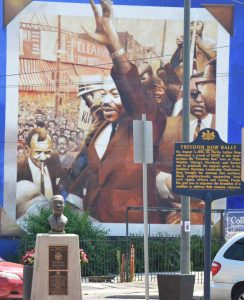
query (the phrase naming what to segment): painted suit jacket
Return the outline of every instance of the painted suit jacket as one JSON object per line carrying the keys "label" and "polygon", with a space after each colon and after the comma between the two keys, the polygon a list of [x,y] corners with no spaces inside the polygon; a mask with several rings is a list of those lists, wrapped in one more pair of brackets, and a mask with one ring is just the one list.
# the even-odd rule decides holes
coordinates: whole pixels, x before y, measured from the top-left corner
{"label": "painted suit jacket", "polygon": [[[173,168],[173,158],[175,146],[175,143],[181,143],[183,138],[182,135],[182,116],[178,116],[176,117],[167,117],[167,125],[165,129],[164,134],[159,147],[158,152],[158,159],[161,163],[159,169],[158,167],[157,173],[161,171],[167,173],[172,174]],[[178,205],[181,201],[181,197],[173,193],[174,199],[161,199],[160,206],[172,208],[178,208]],[[191,224],[204,224],[204,214],[198,213],[191,213]],[[191,197],[191,208],[204,209],[204,202],[198,199]],[[214,114],[212,116],[211,128],[215,128],[215,121],[216,119]],[[166,216],[166,223],[167,221],[167,214]]]}
{"label": "painted suit jacket", "polygon": [[[84,208],[89,210],[92,217],[102,222],[113,223],[118,223],[125,222],[127,207],[143,207],[142,179],[142,164],[134,164],[133,159],[133,119],[141,119],[141,113],[147,113],[147,120],[153,121],[153,134],[154,150],[156,153],[159,140],[165,127],[166,121],[165,114],[156,108],[155,105],[146,102],[137,70],[134,65],[128,74],[121,75],[112,70],[112,76],[119,92],[126,114],[119,120],[117,129],[102,158],[99,160],[95,147],[95,142],[98,136],[109,123],[105,120],[96,131],[88,147],[88,170],[79,177],[86,177],[87,187],[87,193],[84,200]],[[148,201],[149,207],[153,207],[157,206],[157,193],[155,185],[155,169],[154,165],[148,165]],[[129,216],[129,222],[139,223],[143,222],[143,211],[133,211]],[[160,217],[156,214],[151,213],[150,216],[150,223],[156,223],[160,222]],[[80,185],[79,181],[74,186],[75,190]]]}
{"label": "painted suit jacket", "polygon": [[[60,179],[62,174],[61,171],[61,166],[60,161],[58,156],[56,153],[52,154],[51,158],[47,160],[47,166],[52,184],[53,192],[54,195],[60,193],[59,188]],[[27,156],[17,161],[17,182],[23,180],[25,180],[33,182],[32,174],[30,168],[28,161],[28,157]]]}
{"label": "painted suit jacket", "polygon": [[[172,173],[173,163],[173,158],[175,143],[180,143],[183,139],[182,135],[183,127],[182,120],[182,116],[177,116],[175,117],[168,117],[167,120],[167,125],[165,129],[163,137],[160,143],[158,154],[158,158],[161,162],[160,166],[161,170],[168,173]],[[212,117],[211,128],[215,128],[216,119],[214,114]]]}

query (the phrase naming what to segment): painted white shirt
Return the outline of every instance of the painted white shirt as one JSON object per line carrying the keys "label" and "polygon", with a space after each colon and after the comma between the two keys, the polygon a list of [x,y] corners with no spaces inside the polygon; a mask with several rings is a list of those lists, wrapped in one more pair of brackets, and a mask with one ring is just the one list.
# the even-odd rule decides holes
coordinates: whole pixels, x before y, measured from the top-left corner
{"label": "painted white shirt", "polygon": [[180,98],[180,99],[176,101],[176,102],[173,109],[172,116],[177,116],[182,112],[183,104],[183,98]]}
{"label": "painted white shirt", "polygon": [[[194,134],[198,121],[198,119],[194,116],[191,113],[190,116],[190,142],[192,142],[194,138]],[[200,130],[207,128],[211,128],[212,121],[213,117],[213,115],[209,113],[210,114],[207,114],[205,118],[201,119],[201,125]]]}
{"label": "painted white shirt", "polygon": [[101,132],[98,136],[95,141],[95,148],[99,158],[100,159],[102,158],[106,150],[109,143],[110,136],[112,129],[112,123],[109,123]]}

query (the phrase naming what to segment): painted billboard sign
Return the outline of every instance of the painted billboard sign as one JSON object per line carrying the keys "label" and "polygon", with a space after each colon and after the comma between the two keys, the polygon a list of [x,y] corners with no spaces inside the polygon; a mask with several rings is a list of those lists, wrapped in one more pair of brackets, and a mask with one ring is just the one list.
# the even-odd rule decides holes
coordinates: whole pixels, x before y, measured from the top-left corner
{"label": "painted billboard sign", "polygon": [[[181,131],[182,123],[182,73],[183,7],[176,1],[162,7],[158,2],[149,7],[146,0],[136,7],[132,1],[124,5],[114,2],[112,22],[117,34],[105,40],[93,34],[96,30],[94,14],[89,3],[71,3],[67,1],[32,1],[8,24],[6,33],[2,32],[6,39],[6,54],[1,57],[7,76],[0,76],[4,87],[2,101],[5,113],[2,133],[3,147],[1,204],[4,217],[13,227],[1,226],[1,234],[15,234],[22,227],[24,218],[41,206],[48,206],[51,195],[61,192],[78,211],[89,210],[92,218],[109,228],[111,234],[118,235],[123,231],[127,206],[142,206],[142,168],[133,162],[132,120],[141,118],[141,113],[147,113],[147,119],[153,120],[154,136],[154,162],[149,169],[149,207],[180,208],[179,197],[172,192],[172,172],[174,143],[182,141]],[[230,35],[204,8],[199,6],[192,9],[192,58],[193,74],[191,82],[191,122],[190,129],[191,139],[195,140],[195,127],[217,129],[223,139],[228,140],[228,104]],[[153,212],[149,218],[155,233],[180,222],[178,213],[161,213]],[[116,58],[125,56],[130,67],[124,75],[117,69],[110,74],[113,66],[118,68]],[[135,223],[135,231],[142,230],[143,213],[134,211],[129,222]],[[192,224],[202,224],[202,217],[192,214]],[[204,208],[204,204],[197,202],[191,207]],[[122,47],[113,51],[112,43]],[[226,203],[224,199],[219,205],[224,208]],[[16,48],[16,38],[20,46]],[[16,221],[17,227],[12,224]]]}

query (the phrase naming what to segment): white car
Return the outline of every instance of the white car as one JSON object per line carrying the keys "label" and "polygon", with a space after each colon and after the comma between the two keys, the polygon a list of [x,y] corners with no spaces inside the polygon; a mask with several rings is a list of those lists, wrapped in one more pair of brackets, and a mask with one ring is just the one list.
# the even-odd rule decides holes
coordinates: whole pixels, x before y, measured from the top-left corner
{"label": "white car", "polygon": [[211,293],[211,300],[244,300],[244,232],[242,232],[237,234],[227,241],[220,249],[216,255],[212,263],[212,270]]}

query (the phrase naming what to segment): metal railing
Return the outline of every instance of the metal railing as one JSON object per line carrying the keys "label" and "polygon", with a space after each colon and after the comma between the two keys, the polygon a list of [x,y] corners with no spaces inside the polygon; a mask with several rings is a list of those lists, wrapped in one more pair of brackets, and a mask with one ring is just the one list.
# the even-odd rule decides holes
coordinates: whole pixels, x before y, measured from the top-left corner
{"label": "metal railing", "polygon": [[[144,263],[143,236],[131,236],[122,238],[107,238],[99,240],[86,239],[80,241],[80,247],[87,253],[89,262],[81,267],[82,280],[88,282],[111,281],[115,282],[132,281],[140,281],[144,279]],[[151,281],[156,281],[158,273],[179,273],[180,269],[180,236],[151,236],[149,239],[149,277]],[[197,236],[191,236],[191,273],[195,274],[195,282],[200,284],[203,283],[204,257],[204,242],[203,237]],[[30,241],[26,240],[23,249],[25,251],[35,247],[35,241]],[[223,240],[215,238],[212,244],[214,249],[218,249],[223,244]],[[125,258],[126,252],[129,257]],[[212,257],[216,254],[212,252]]]}
{"label": "metal railing", "polygon": [[[84,281],[113,281],[117,282],[130,281],[140,281],[144,279],[144,261],[143,238],[142,236],[129,237],[129,251],[125,249],[128,242],[125,238],[121,239],[109,239],[105,241],[95,241],[87,240],[81,241],[81,246],[88,255],[89,261],[87,265],[82,266],[82,275]],[[149,237],[149,266],[150,280],[155,282],[159,273],[180,273],[180,236],[168,237]],[[201,237],[193,236],[191,240],[191,272],[195,275],[196,283],[203,283],[204,255],[203,238]],[[128,253],[127,259],[123,261],[123,256]],[[217,241],[221,246],[222,241]],[[131,254],[133,248],[134,255]],[[93,251],[88,250],[93,248]]]}
{"label": "metal railing", "polygon": [[[131,207],[127,211],[127,228],[125,237],[105,237],[99,240],[85,239],[87,240],[80,240],[80,246],[88,254],[89,263],[82,266],[81,269],[83,281],[110,281],[119,282],[136,280],[134,281],[140,281],[144,279],[144,261],[143,236],[130,236],[128,230],[128,212],[136,209]],[[179,273],[180,269],[180,236],[163,236],[149,236],[149,265],[150,281],[157,281],[157,274],[162,273]],[[200,284],[203,283],[204,257],[204,241],[203,236],[191,236],[191,271],[195,276],[195,282]],[[214,238],[212,244],[212,259],[217,251],[224,242],[222,229],[222,233],[218,239]],[[22,248],[22,252],[35,247],[35,241],[26,240]],[[213,210],[213,212],[221,214],[221,224],[223,221],[223,210]],[[191,211],[202,213],[204,211],[198,210]],[[158,210],[158,208],[150,208],[153,210]],[[164,212],[164,209],[159,209]],[[176,208],[174,211],[178,211]]]}

